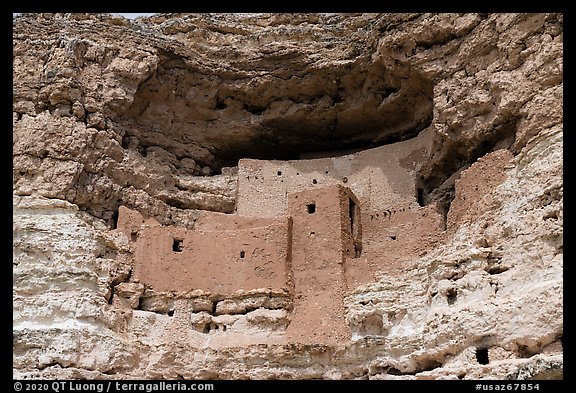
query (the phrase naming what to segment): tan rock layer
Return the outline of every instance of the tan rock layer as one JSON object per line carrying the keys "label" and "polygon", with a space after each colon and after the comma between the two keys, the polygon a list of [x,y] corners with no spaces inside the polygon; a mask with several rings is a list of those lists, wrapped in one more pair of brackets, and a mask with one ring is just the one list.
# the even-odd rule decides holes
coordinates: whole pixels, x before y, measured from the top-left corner
{"label": "tan rock layer", "polygon": [[[499,379],[554,379],[563,378],[563,15],[537,13],[533,14],[358,14],[160,15],[135,21],[102,14],[26,14],[13,19],[13,372],[14,378],[152,378]],[[114,229],[121,204],[140,213],[141,223],[218,230],[229,221],[218,215],[237,209],[238,170],[225,168],[241,158],[293,159],[335,155],[314,150],[339,150],[338,155],[414,137],[425,128],[433,133],[431,147],[397,161],[417,182],[409,192],[399,178],[369,192],[388,190],[421,206],[394,214],[394,227],[363,222],[363,242],[381,243],[389,251],[371,254],[363,247],[368,264],[380,272],[371,282],[342,292],[343,300],[325,311],[339,321],[336,337],[345,329],[350,338],[330,345],[290,342],[291,308],[313,303],[292,293],[239,292],[227,297],[203,291],[187,293],[155,292],[133,278],[134,250],[131,227]],[[426,228],[404,227],[425,240],[396,247],[390,238],[406,217],[421,211],[429,215]],[[362,176],[344,176],[350,189],[363,188]],[[234,225],[268,225],[267,218],[250,217]],[[435,204],[446,220],[439,223]]]}

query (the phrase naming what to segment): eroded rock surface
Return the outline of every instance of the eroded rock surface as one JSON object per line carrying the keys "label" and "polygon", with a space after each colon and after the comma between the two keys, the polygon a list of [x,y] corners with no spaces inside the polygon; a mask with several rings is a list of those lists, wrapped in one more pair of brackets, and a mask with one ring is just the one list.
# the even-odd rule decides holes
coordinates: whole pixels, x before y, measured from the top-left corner
{"label": "eroded rock surface", "polygon": [[[131,21],[107,14],[22,14],[13,20],[13,374],[15,378],[108,378],[559,379],[563,377],[563,20],[561,14],[163,14]],[[313,276],[288,263],[301,257],[287,243],[285,289],[261,288],[231,292],[195,288],[159,290],[135,275],[137,249],[144,253],[141,236],[158,228],[177,228],[182,233],[265,228],[275,218],[286,215],[292,193],[341,184],[359,197],[342,214],[354,222],[361,213],[362,233],[342,260],[344,281],[333,280],[340,299],[312,321],[302,320],[302,301],[315,296],[301,292],[299,277]],[[300,328],[339,322],[337,342],[302,342]],[[322,266],[322,253],[309,252],[309,262]],[[178,252],[184,237],[175,239],[170,252]],[[287,228],[297,229],[289,216]],[[322,236],[309,229],[305,236]]]}

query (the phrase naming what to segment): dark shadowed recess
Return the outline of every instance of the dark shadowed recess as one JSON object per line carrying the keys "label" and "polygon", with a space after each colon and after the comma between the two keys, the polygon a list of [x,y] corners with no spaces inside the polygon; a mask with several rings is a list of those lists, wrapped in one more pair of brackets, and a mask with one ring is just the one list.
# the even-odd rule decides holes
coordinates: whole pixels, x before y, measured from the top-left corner
{"label": "dark shadowed recess", "polygon": [[514,154],[513,144],[519,118],[512,118],[499,125],[487,134],[480,134],[478,139],[473,141],[459,139],[457,134],[450,137],[440,138],[437,134],[434,142],[435,150],[427,163],[421,168],[417,178],[416,190],[418,201],[421,206],[436,203],[440,212],[446,217],[452,201],[455,195],[455,182],[459,177],[460,172],[467,168],[483,156],[498,149],[510,149]]}
{"label": "dark shadowed recess", "polygon": [[[335,156],[410,139],[430,125],[433,119],[433,83],[405,65],[387,66],[361,56],[344,65],[328,65],[323,68],[298,69],[291,59],[262,62],[246,62],[247,69],[209,71],[177,54],[160,50],[160,62],[155,72],[138,87],[132,106],[115,121],[124,134],[124,140],[135,142],[123,144],[125,148],[135,148],[144,153],[148,147],[158,146],[182,159],[189,157],[202,166],[209,166],[215,175],[224,167],[236,166],[240,158],[291,160],[314,156]],[[462,141],[456,132],[447,137],[435,136],[433,154],[418,174],[416,192],[419,203],[424,206],[434,202],[445,216],[454,197],[454,183],[461,171],[489,152],[501,147],[508,148],[512,145],[518,120],[511,119],[497,127],[489,135],[480,135],[475,141]],[[280,67],[285,73],[273,77]]]}
{"label": "dark shadowed recess", "polygon": [[[117,121],[127,138],[136,138],[141,148],[160,146],[180,159],[190,157],[200,164],[209,166],[218,174],[223,166],[235,166],[240,158],[276,159],[298,159],[303,153],[318,152],[332,152],[337,156],[343,151],[371,148],[412,138],[429,125],[432,119],[432,83],[409,69],[390,69],[379,63],[360,57],[352,63],[293,71],[294,77],[270,77],[278,67],[289,67],[290,63],[284,59],[250,64],[254,69],[227,73],[220,72],[208,73],[175,54],[163,52],[157,70],[138,88],[132,106]],[[244,72],[256,75],[242,78],[238,74]]]}

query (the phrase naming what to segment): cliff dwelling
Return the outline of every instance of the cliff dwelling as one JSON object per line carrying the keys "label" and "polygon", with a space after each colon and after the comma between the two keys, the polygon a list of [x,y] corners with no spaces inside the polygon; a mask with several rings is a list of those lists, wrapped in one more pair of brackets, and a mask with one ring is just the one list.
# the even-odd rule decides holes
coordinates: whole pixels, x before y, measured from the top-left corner
{"label": "cliff dwelling", "polygon": [[[189,227],[167,226],[124,206],[120,206],[116,230],[124,233],[134,248],[133,281],[142,285],[142,300],[136,305],[145,311],[153,298],[162,297],[180,299],[163,308],[174,315],[181,312],[206,313],[205,322],[193,328],[204,333],[215,333],[208,326],[218,326],[209,320],[224,314],[245,313],[259,308],[286,311],[285,333],[277,334],[279,340],[309,344],[341,344],[362,333],[352,332],[345,319],[344,297],[357,287],[375,282],[378,275],[405,269],[404,262],[424,254],[442,240],[445,232],[443,216],[436,206],[419,206],[415,171],[427,157],[430,147],[429,132],[423,132],[418,138],[340,156],[287,161],[240,159],[237,170],[236,204],[234,213],[206,212]],[[238,298],[250,299],[250,304],[237,310],[227,311],[218,307]],[[232,334],[235,330],[224,324],[218,331]],[[197,306],[199,297],[209,305]],[[252,336],[245,340],[259,340]],[[250,293],[257,294],[253,300]]]}
{"label": "cliff dwelling", "polygon": [[157,14],[135,19],[104,13],[25,13],[13,15],[13,371],[15,379],[386,379],[561,379],[563,370],[563,13],[253,14]]}

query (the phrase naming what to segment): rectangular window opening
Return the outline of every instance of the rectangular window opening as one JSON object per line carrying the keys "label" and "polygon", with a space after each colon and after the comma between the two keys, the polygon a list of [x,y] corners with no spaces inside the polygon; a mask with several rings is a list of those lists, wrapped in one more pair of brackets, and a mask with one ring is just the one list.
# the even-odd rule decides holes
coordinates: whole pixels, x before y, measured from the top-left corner
{"label": "rectangular window opening", "polygon": [[175,252],[182,252],[183,248],[183,239],[179,239],[175,238],[173,240],[172,250]]}
{"label": "rectangular window opening", "polygon": [[315,213],[316,209],[316,207],[315,203],[311,203],[313,204],[308,204],[307,207],[308,214],[312,214]]}
{"label": "rectangular window opening", "polygon": [[354,237],[355,235],[355,231],[356,211],[356,205],[352,199],[349,199],[349,210],[350,228],[350,232]]}
{"label": "rectangular window opening", "polygon": [[488,348],[477,348],[476,351],[476,359],[478,363],[483,365],[488,364],[489,364],[489,355]]}
{"label": "rectangular window opening", "polygon": [[419,188],[418,186],[417,191],[417,201],[419,205],[419,206],[423,207],[426,206],[424,195],[424,191],[423,188]]}
{"label": "rectangular window opening", "polygon": [[118,210],[114,210],[112,213],[112,215],[110,221],[110,229],[115,230],[113,229],[117,229],[119,213],[118,214]]}

